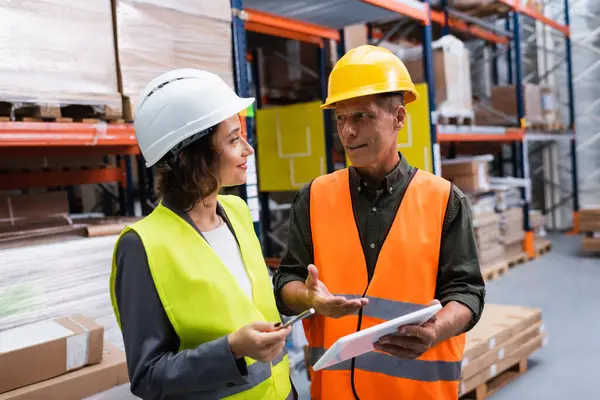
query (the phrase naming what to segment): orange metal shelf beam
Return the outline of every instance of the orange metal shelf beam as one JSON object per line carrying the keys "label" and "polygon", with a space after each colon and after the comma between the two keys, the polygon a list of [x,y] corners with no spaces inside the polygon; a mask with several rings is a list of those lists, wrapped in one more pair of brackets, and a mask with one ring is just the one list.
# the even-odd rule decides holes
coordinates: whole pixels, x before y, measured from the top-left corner
{"label": "orange metal shelf beam", "polygon": [[[449,18],[448,23],[451,28],[458,30],[462,32],[467,33],[485,40],[499,44],[506,44],[510,41],[508,38],[503,36],[497,35],[482,28],[474,26],[470,26],[463,21],[453,18]],[[431,11],[431,20],[443,26],[445,22],[445,16],[443,12],[437,11]]]}
{"label": "orange metal shelf beam", "polygon": [[8,173],[0,174],[0,190],[42,188],[49,187],[89,184],[96,184],[108,182],[125,182],[124,173],[121,168],[111,167],[97,169],[65,171],[46,171],[36,172]]}
{"label": "orange metal shelf beam", "polygon": [[0,147],[18,147],[33,146],[37,147],[46,146],[50,147],[59,146],[132,146],[137,146],[133,124],[111,124],[101,125],[85,123],[34,122],[0,122]]}
{"label": "orange metal shelf beam", "polygon": [[306,34],[274,27],[253,22],[249,21],[245,21],[245,29],[249,31],[255,32],[267,35],[281,37],[287,39],[295,40],[299,41],[318,45],[322,47],[322,38]]}
{"label": "orange metal shelf beam", "polygon": [[565,35],[570,37],[570,30],[568,26],[559,23],[547,17],[540,13],[536,10],[524,4],[520,4],[517,8],[517,11],[524,15],[526,15],[541,22],[546,25],[551,27],[559,31]]}
{"label": "orange metal shelf beam", "polygon": [[429,20],[428,16],[429,8],[428,4],[424,4],[424,9],[422,10],[415,8],[413,8],[408,5],[397,2],[393,0],[361,0],[365,3],[401,14],[419,21],[425,25],[429,25]]}
{"label": "orange metal shelf beam", "polygon": [[319,38],[332,39],[330,40],[340,41],[340,35],[338,31],[334,29],[324,27],[317,25],[263,12],[252,9],[244,9],[245,16],[244,17],[246,28],[250,30],[247,25],[250,21],[250,27],[257,28],[257,24],[268,28],[275,32],[280,31],[280,36],[290,32]]}
{"label": "orange metal shelf beam", "polygon": [[498,1],[511,7],[513,10],[537,20],[561,32],[567,36],[570,36],[570,30],[568,26],[559,23],[545,16],[533,8],[526,4],[525,5],[525,0],[498,0]]}
{"label": "orange metal shelf beam", "polygon": [[507,142],[522,141],[524,138],[524,131],[518,129],[509,131],[505,134],[493,134],[461,133],[444,134],[443,132],[439,132],[437,136],[438,142]]}

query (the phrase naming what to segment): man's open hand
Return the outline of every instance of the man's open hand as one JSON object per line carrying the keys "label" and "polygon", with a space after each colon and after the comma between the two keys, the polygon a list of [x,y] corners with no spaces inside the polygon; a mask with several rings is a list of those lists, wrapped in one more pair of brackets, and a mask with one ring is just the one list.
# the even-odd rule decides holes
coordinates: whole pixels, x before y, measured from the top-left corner
{"label": "man's open hand", "polygon": [[[422,325],[409,325],[399,328],[398,332],[393,334],[382,337],[375,345],[375,349],[385,352],[400,358],[415,359],[419,357],[432,347],[436,341],[438,335],[436,321],[435,316]],[[430,306],[440,302],[435,300],[427,305]]]}
{"label": "man's open hand", "polygon": [[308,276],[305,283],[308,290],[309,301],[313,308],[320,314],[329,317],[337,318],[355,313],[369,302],[366,298],[348,300],[342,296],[334,296],[318,278],[318,269],[312,264],[308,266]]}

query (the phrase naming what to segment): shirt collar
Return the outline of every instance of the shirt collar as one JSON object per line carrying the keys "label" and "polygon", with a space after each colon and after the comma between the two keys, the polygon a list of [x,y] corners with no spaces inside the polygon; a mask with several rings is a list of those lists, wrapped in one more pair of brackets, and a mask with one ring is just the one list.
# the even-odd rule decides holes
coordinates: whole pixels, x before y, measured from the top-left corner
{"label": "shirt collar", "polygon": [[[376,189],[384,189],[390,193],[398,189],[406,180],[410,174],[411,168],[406,159],[399,152],[400,160],[393,170],[391,171],[385,176]],[[360,190],[364,187],[368,188],[368,184],[366,180],[361,177],[356,168],[351,166],[349,169],[351,182],[361,188]]]}

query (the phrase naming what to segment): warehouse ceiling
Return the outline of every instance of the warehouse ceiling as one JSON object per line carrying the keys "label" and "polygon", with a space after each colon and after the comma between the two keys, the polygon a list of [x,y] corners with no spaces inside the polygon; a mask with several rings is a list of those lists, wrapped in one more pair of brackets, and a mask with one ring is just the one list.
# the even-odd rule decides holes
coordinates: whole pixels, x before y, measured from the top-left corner
{"label": "warehouse ceiling", "polygon": [[341,29],[345,26],[361,23],[365,23],[384,20],[388,20],[399,17],[388,10],[367,4],[359,0],[332,0],[328,1],[318,0],[297,0],[293,1],[271,0],[244,0],[244,8],[254,9],[272,14],[295,19],[335,29]]}

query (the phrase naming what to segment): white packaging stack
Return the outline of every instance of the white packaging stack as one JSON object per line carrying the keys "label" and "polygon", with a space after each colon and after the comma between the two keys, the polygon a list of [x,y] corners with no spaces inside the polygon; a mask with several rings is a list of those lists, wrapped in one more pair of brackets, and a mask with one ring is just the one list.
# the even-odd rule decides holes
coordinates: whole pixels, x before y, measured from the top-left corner
{"label": "white packaging stack", "polygon": [[30,0],[26,1],[0,1],[0,48],[0,100],[11,103],[18,107],[23,103],[56,106],[72,105],[105,105],[120,113],[121,103],[118,87],[111,4],[109,0],[87,0],[83,1],[61,0]]}

